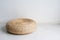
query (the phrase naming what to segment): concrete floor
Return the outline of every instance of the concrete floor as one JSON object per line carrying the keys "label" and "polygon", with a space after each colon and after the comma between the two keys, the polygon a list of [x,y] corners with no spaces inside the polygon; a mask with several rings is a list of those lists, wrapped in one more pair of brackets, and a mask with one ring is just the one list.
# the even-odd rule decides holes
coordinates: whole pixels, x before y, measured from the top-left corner
{"label": "concrete floor", "polygon": [[49,24],[42,25],[38,25],[36,31],[30,34],[26,35],[14,35],[7,33],[4,25],[0,24],[0,40],[60,40],[60,25],[53,24],[49,25]]}

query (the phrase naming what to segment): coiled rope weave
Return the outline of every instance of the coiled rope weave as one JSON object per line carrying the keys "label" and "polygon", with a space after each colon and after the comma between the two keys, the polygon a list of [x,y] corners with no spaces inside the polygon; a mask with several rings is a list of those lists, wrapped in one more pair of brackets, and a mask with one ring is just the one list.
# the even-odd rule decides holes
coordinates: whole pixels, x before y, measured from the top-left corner
{"label": "coiled rope weave", "polygon": [[31,33],[35,30],[36,26],[36,22],[34,20],[26,18],[19,18],[21,19],[17,19],[9,21],[6,25],[7,31],[14,34],[27,34]]}

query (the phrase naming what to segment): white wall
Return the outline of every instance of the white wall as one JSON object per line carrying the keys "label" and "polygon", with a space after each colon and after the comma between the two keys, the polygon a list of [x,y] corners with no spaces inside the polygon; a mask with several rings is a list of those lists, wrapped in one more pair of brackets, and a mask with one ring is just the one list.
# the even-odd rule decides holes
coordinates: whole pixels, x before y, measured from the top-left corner
{"label": "white wall", "polygon": [[25,17],[32,18],[36,20],[41,23],[58,23],[59,21],[60,16],[59,18],[60,15],[59,14],[60,12],[59,7],[60,9],[59,4],[59,0],[0,0],[0,21],[3,22],[7,21],[14,18],[18,18]]}

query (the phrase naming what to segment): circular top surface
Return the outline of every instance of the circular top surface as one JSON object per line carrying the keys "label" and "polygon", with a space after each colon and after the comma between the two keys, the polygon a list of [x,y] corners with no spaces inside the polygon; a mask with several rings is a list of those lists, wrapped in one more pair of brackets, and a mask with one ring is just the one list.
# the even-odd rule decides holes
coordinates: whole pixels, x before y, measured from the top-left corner
{"label": "circular top surface", "polygon": [[35,23],[35,21],[31,19],[23,18],[19,18],[21,19],[16,19],[8,22],[8,25],[19,25],[26,24],[24,25],[29,24]]}

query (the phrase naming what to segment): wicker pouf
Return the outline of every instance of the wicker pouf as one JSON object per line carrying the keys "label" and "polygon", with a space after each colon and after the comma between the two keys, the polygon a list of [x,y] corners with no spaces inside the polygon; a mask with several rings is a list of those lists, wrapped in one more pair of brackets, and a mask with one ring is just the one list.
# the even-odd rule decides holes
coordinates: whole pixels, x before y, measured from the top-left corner
{"label": "wicker pouf", "polygon": [[26,18],[19,18],[21,19],[17,19],[9,21],[6,25],[7,31],[7,32],[15,34],[27,34],[31,33],[35,30],[36,26],[36,22],[34,20]]}

